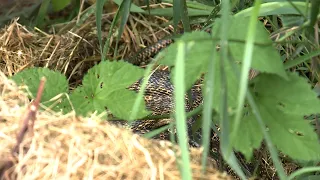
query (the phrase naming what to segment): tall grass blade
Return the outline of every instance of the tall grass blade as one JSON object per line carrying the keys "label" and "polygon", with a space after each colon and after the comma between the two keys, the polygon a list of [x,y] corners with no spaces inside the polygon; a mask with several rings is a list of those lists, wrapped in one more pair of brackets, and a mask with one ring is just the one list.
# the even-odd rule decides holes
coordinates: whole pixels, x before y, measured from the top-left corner
{"label": "tall grass blade", "polygon": [[118,45],[118,43],[121,38],[121,36],[123,32],[127,22],[129,14],[130,14],[131,0],[123,0],[123,1],[120,6],[118,11],[120,12],[119,14],[121,18],[120,19],[120,23],[117,37],[116,44],[114,52],[114,57],[118,56],[117,55]]}
{"label": "tall grass blade", "polygon": [[152,68],[154,65],[154,63],[150,63],[147,67],[145,71],[144,77],[142,82],[140,90],[136,99],[135,100],[129,120],[134,120],[137,114],[140,107],[141,102],[144,100],[144,93],[148,82],[152,74]]}
{"label": "tall grass blade", "polygon": [[115,27],[121,13],[120,12],[120,8],[119,8],[116,13],[111,24],[108,34],[107,39],[103,47],[103,52],[101,56],[102,58],[102,60],[104,60],[107,53],[108,53],[109,49],[110,42],[112,34],[113,34],[113,30]]}
{"label": "tall grass blade", "polygon": [[299,57],[293,60],[288,61],[284,64],[284,68],[287,69],[293,68],[294,67],[302,63],[307,62],[307,61],[312,59],[312,58],[320,55],[320,49],[313,51],[309,53]]}
{"label": "tall grass blade", "polygon": [[223,157],[225,160],[230,166],[238,175],[241,179],[246,179],[245,175],[241,169],[241,168],[233,152],[229,147],[230,140],[229,133],[230,135],[229,126],[230,126],[229,119],[227,99],[228,95],[227,90],[227,82],[226,74],[224,68],[225,61],[227,64],[228,52],[228,34],[229,22],[228,23],[229,16],[230,10],[229,12],[230,6],[229,1],[222,1],[222,21],[224,22],[221,27],[220,34],[221,32],[221,44],[221,54],[220,65],[221,91],[221,105],[222,113],[220,114],[221,118],[220,119],[221,123],[220,128],[221,126],[221,136],[220,138],[221,150]]}
{"label": "tall grass blade", "polygon": [[185,42],[178,41],[178,50],[175,64],[176,72],[173,83],[175,88],[174,92],[175,106],[175,117],[177,129],[178,143],[180,147],[181,151],[181,160],[179,161],[180,173],[183,180],[191,180],[192,174],[190,164],[190,160],[188,147],[187,128],[186,122],[185,101],[185,84],[184,80],[185,68],[185,62],[186,46]]}
{"label": "tall grass blade", "polygon": [[310,26],[308,27],[313,28],[317,21],[317,17],[319,13],[320,7],[319,9],[320,5],[320,1],[318,0],[311,0],[311,4],[310,19]]}
{"label": "tall grass blade", "polygon": [[213,99],[214,89],[213,84],[214,86],[214,72],[215,66],[214,68],[215,63],[213,62],[217,60],[216,54],[217,52],[215,51],[216,43],[214,43],[213,50],[212,57],[209,63],[207,76],[205,77],[206,81],[205,85],[203,89],[204,93],[203,113],[202,126],[202,144],[203,148],[202,161],[202,172],[204,173],[206,170],[207,159],[209,152],[211,130]]}
{"label": "tall grass blade", "polygon": [[106,0],[97,0],[96,3],[96,14],[95,12],[96,19],[97,33],[98,39],[100,46],[101,59],[104,60],[105,55],[103,54],[102,39],[102,32],[101,27],[102,23],[101,22],[102,18],[103,8],[105,1]]}
{"label": "tall grass blade", "polygon": [[297,177],[306,173],[316,172],[320,172],[320,167],[305,167],[296,171],[291,174],[290,175],[288,178],[288,180],[297,179]]}
{"label": "tall grass blade", "polygon": [[50,3],[50,0],[44,0],[41,4],[36,18],[36,22],[35,24],[38,28],[42,29],[44,25],[44,22],[46,14],[47,14]]}
{"label": "tall grass blade", "polygon": [[248,93],[247,91],[247,98],[249,103],[252,108],[253,112],[254,113],[259,124],[260,128],[263,133],[264,137],[265,140],[275,167],[276,167],[278,176],[282,180],[287,179],[282,164],[281,166],[281,162],[278,156],[278,153],[276,149],[273,145],[270,137],[268,133],[265,128],[266,127],[258,109],[257,105],[255,104],[254,99],[249,91]]}
{"label": "tall grass blade", "polygon": [[187,1],[183,0],[181,2],[182,7],[181,8],[181,19],[184,29],[185,32],[190,32],[191,30],[189,18],[188,13],[187,4],[186,6],[186,2]]}
{"label": "tall grass blade", "polygon": [[243,109],[247,90],[249,73],[251,65],[254,46],[254,42],[256,34],[256,30],[258,15],[261,3],[261,0],[256,0],[254,4],[254,6],[251,17],[250,18],[249,28],[246,40],[245,49],[243,60],[241,73],[240,80],[238,98],[238,105],[236,111],[234,122],[234,128],[232,129],[231,144],[229,145],[229,149],[231,149],[234,143],[234,141],[238,135],[238,131],[240,123],[241,118],[243,115]]}
{"label": "tall grass blade", "polygon": [[[306,13],[301,13],[306,11],[304,10],[307,9],[309,5],[305,2],[290,2],[292,3],[286,2],[270,2],[268,3],[263,3],[260,8],[259,15],[260,16],[279,15],[289,14],[292,15],[298,15],[307,16]],[[244,16],[248,17],[251,15],[251,11],[253,11],[253,7],[250,7],[235,14],[235,16]]]}
{"label": "tall grass blade", "polygon": [[173,1],[173,21],[174,29],[175,33],[177,33],[178,27],[179,21],[180,23],[183,8],[182,5],[182,1],[185,1],[183,0],[177,0]]}

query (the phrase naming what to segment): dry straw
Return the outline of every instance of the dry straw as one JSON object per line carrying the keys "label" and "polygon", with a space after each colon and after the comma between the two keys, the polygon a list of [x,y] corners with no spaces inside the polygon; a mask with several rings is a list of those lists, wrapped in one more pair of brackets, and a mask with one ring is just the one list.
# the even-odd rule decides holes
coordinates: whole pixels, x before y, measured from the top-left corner
{"label": "dry straw", "polygon": [[[27,131],[17,154],[11,154],[12,150],[16,143],[16,135],[20,131],[22,124],[22,120],[28,108],[28,100],[25,94],[1,73],[0,84],[1,91],[0,108],[0,143],[2,147],[0,150],[0,167],[3,178],[16,179],[86,179],[180,179],[179,171],[176,164],[177,157],[180,154],[177,146],[173,145],[169,142],[145,139],[136,135],[125,129],[119,128],[106,122],[102,122],[98,117],[93,116],[89,118],[85,118],[77,117],[72,113],[65,115],[44,111],[39,111],[33,128]],[[193,176],[194,179],[232,179],[225,174],[221,173],[215,169],[215,162],[211,159],[206,176],[201,175],[201,149],[191,149]],[[13,161],[14,165],[5,171],[3,170],[9,161]]]}
{"label": "dry straw", "polygon": [[[77,72],[84,72],[88,65],[83,65],[83,59],[94,57],[97,46],[97,41],[87,41],[74,33],[67,33],[63,35],[48,35],[44,33],[33,33],[15,21],[0,31],[0,69],[0,145],[0,179],[133,179],[181,179],[177,165],[177,157],[180,153],[178,147],[166,141],[149,140],[133,134],[128,130],[120,128],[103,121],[94,115],[88,118],[76,117],[74,113],[65,115],[42,109],[37,112],[34,126],[28,122],[28,128],[24,135],[23,141],[19,145],[16,153],[11,153],[17,144],[17,136],[24,124],[23,121],[30,110],[30,102],[25,93],[11,81],[7,77],[27,67],[38,66],[44,66],[64,72],[69,76],[77,77],[73,68],[78,67]],[[215,161],[209,159],[207,174],[201,175],[201,149],[190,149],[194,179],[232,179],[228,176],[216,170]],[[81,34],[79,30],[77,34]]]}

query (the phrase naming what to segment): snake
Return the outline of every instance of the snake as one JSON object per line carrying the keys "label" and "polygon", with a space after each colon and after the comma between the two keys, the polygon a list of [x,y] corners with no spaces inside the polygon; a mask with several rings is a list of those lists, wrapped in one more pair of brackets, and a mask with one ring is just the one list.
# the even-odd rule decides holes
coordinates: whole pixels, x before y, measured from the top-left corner
{"label": "snake", "polygon": [[[174,88],[170,78],[170,71],[166,68],[162,69],[158,67],[151,75],[148,80],[146,88],[144,91],[144,98],[146,106],[146,109],[152,112],[151,116],[158,115],[168,115],[173,112],[174,106],[174,102],[173,98]],[[150,63],[152,58],[156,56],[160,51],[167,47],[174,42],[174,38],[166,38],[160,40],[152,45],[144,48],[139,51],[132,56],[124,59],[126,61],[134,65],[138,66],[145,65]],[[157,119],[137,120],[131,123],[130,127],[133,133],[140,134],[144,134],[153,130],[157,129],[161,127],[169,124],[173,120],[170,118],[166,118],[162,119]],[[189,112],[193,110],[199,106],[203,101],[202,97],[201,86],[202,80],[199,80],[194,84],[190,90],[190,94],[186,93],[185,96],[185,111]],[[195,117],[187,118],[187,128],[189,140],[189,145],[193,147],[200,147],[199,143],[195,139],[192,129],[192,127],[195,122],[197,118]],[[170,139],[170,135],[171,133],[175,134],[175,131],[173,132],[169,129],[165,131],[154,137],[155,139],[168,140]],[[128,89],[137,92],[141,91],[141,86],[144,78],[141,78],[135,83],[128,87]]]}
{"label": "snake", "polygon": [[[146,109],[151,111],[153,115],[167,115],[173,112],[174,106],[174,102],[173,98],[174,88],[170,78],[170,72],[167,68],[163,69],[159,68],[161,69],[157,69],[153,72],[148,80],[146,88],[144,92],[144,98],[146,105]],[[134,65],[138,66],[145,65],[151,62],[151,59],[157,55],[160,51],[167,47],[174,42],[174,38],[166,38],[160,40],[154,44],[150,46],[146,47],[142,49],[132,56],[124,59],[126,61]],[[161,127],[169,124],[173,120],[166,118],[158,120],[151,119],[145,120],[137,120],[132,123],[130,127],[134,133],[140,134],[144,134],[151,131]],[[203,103],[202,90],[203,78],[201,78],[191,87],[189,95],[187,92],[185,95],[185,111],[188,112],[192,111]],[[201,140],[201,134],[200,129],[194,133],[192,130],[192,127],[195,123],[198,118],[194,116],[187,119],[187,128],[189,141],[189,145],[193,147],[200,147],[199,140]],[[141,89],[143,78],[142,78],[127,88],[134,91],[139,92]],[[170,139],[170,133],[176,133],[169,130],[163,132],[153,138],[157,139],[168,140]],[[252,79],[257,76],[259,72],[255,70],[251,69],[249,73],[249,79]]]}

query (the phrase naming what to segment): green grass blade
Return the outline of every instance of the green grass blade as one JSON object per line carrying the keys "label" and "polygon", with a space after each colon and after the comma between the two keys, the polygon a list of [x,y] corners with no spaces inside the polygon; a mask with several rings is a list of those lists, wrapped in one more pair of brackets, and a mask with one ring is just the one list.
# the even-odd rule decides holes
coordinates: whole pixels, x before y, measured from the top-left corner
{"label": "green grass blade", "polygon": [[257,20],[260,7],[261,3],[261,0],[256,0],[254,4],[254,6],[251,17],[250,18],[249,29],[246,40],[245,49],[242,66],[239,88],[238,100],[238,104],[234,121],[235,122],[234,127],[232,130],[231,143],[229,149],[231,149],[234,143],[234,141],[238,135],[238,131],[240,123],[241,118],[243,115],[243,109],[248,85],[248,81],[249,73],[251,65],[254,46],[254,42],[256,34],[256,28],[258,20]]}
{"label": "green grass blade", "polygon": [[289,69],[295,67],[300,64],[309,60],[311,60],[311,58],[315,57],[320,55],[320,49],[313,51],[309,53],[299,57],[293,60],[291,60],[285,63],[284,65],[285,69]]}
{"label": "green grass blade", "polygon": [[[203,148],[202,161],[202,172],[204,173],[206,170],[207,159],[209,152],[210,139],[211,139],[210,135],[211,135],[210,131],[211,131],[212,114],[213,100],[214,86],[213,88],[214,82],[214,69],[215,69],[214,65],[215,65],[214,61],[217,59],[215,50],[213,50],[212,58],[209,63],[207,76],[206,77],[206,83],[204,88],[204,101],[203,105],[202,134],[202,144]],[[216,45],[216,43],[214,43],[213,49],[215,49]]]}
{"label": "green grass blade", "polygon": [[179,22],[181,19],[182,12],[180,11],[184,10],[182,8],[181,1],[184,1],[182,0],[176,0],[174,1],[173,2],[173,23],[175,32],[177,33],[178,27]]}
{"label": "green grass blade", "polygon": [[[199,9],[199,10],[212,11],[213,7],[211,6],[209,6],[205,4],[200,3],[195,1],[186,1],[186,4],[188,8]],[[166,0],[162,1],[165,2],[173,4],[173,0]]]}
{"label": "green grass blade", "polygon": [[150,63],[147,67],[145,71],[143,82],[142,82],[140,90],[138,93],[138,95],[134,103],[134,104],[131,115],[129,120],[134,120],[137,114],[140,107],[139,107],[141,103],[144,99],[144,94],[146,87],[151,75],[152,68],[154,65],[154,63]]}
{"label": "green grass blade", "polygon": [[[139,13],[145,13],[145,11],[138,6],[133,3],[131,3],[130,12]],[[122,4],[123,0],[113,0],[114,3],[120,6]]]}
{"label": "green grass blade", "polygon": [[319,10],[320,5],[320,1],[318,0],[311,0],[311,5],[310,20],[310,28],[313,28],[315,24],[317,22],[317,18],[320,8]]}
{"label": "green grass blade", "polygon": [[60,11],[66,7],[70,4],[71,0],[51,0],[51,3],[53,11],[57,12]]}
{"label": "green grass blade", "polygon": [[96,18],[97,34],[100,46],[101,59],[104,60],[105,55],[103,54],[102,41],[102,32],[101,27],[102,23],[101,22],[102,18],[103,8],[105,0],[97,0],[96,3],[96,12],[95,14]]}
{"label": "green grass blade", "polygon": [[255,104],[254,99],[249,91],[247,94],[247,98],[251,107],[252,107],[253,113],[254,113],[259,124],[259,126],[262,132],[263,132],[264,138],[265,140],[275,167],[277,169],[277,173],[280,179],[282,180],[287,179],[282,164],[281,166],[281,162],[278,156],[278,153],[276,149],[273,145],[270,137],[268,133],[265,128],[266,127],[258,109],[257,105]]}
{"label": "green grass blade", "polygon": [[[306,16],[306,14],[301,14],[301,12],[305,12],[305,10],[308,6],[309,5],[305,2],[290,2],[292,3],[286,2],[271,2],[269,3],[264,3],[262,4],[259,12],[259,16],[263,16],[276,15],[288,14],[301,15]],[[235,16],[245,16],[249,17],[252,13],[251,11],[253,11],[253,7],[250,7],[236,14]],[[292,5],[293,3],[294,7]]]}
{"label": "green grass blade", "polygon": [[150,15],[150,1],[148,0],[144,0],[147,5],[148,14]]}
{"label": "green grass blade", "polygon": [[[174,10],[172,7],[168,7],[168,8],[155,9],[151,9],[150,12],[151,15],[160,16],[173,17],[175,15]],[[191,17],[207,16],[211,14],[211,11],[207,10],[202,10],[190,8],[188,8],[188,16]],[[147,14],[147,12],[143,13],[146,14]],[[179,23],[179,20],[178,21]]]}
{"label": "green grass blade", "polygon": [[36,18],[36,22],[35,24],[38,28],[42,29],[44,26],[45,21],[45,17],[47,14],[50,3],[50,0],[44,0],[41,4]]}
{"label": "green grass blade", "polygon": [[184,29],[184,31],[189,32],[191,30],[190,25],[188,14],[188,12],[186,2],[185,0],[177,0],[173,1],[173,20],[175,31],[176,33],[178,29],[178,25],[181,19]]}
{"label": "green grass blade", "polygon": [[118,33],[117,37],[116,44],[114,52],[114,57],[116,57],[117,56],[118,44],[119,41],[126,25],[130,12],[131,2],[131,0],[123,0],[123,1],[120,6],[118,11],[120,12],[119,14],[121,18],[120,19],[120,24]]}
{"label": "green grass blade", "polygon": [[[226,76],[224,68],[224,63],[227,62],[228,54],[228,33],[224,32],[228,32],[229,24],[229,12],[230,6],[229,1],[225,1],[223,2],[222,3],[222,16],[221,18],[224,23],[222,24],[220,32],[221,34],[221,38],[220,42],[221,46],[221,55],[220,64],[221,72],[220,70],[221,86],[221,96],[222,100],[221,103],[221,108],[224,113],[221,114],[221,121],[222,121],[221,125],[222,131],[221,144],[230,144],[225,142],[229,141],[229,137],[228,136],[229,132],[225,132],[227,131],[229,126],[227,109],[227,89]],[[228,150],[228,152],[221,152],[226,155],[223,156],[229,156],[229,152],[232,150]]]}
{"label": "green grass blade", "polygon": [[170,128],[171,124],[167,124],[169,125],[166,125],[154,130],[143,135],[143,137],[147,138],[151,138]]}
{"label": "green grass blade", "polygon": [[230,139],[229,134],[230,134],[229,130],[230,122],[229,124],[229,119],[227,99],[227,82],[226,74],[224,68],[224,64],[227,63],[228,53],[228,33],[224,32],[228,32],[229,24],[229,20],[228,22],[230,10],[229,12],[230,6],[229,1],[222,1],[222,21],[224,22],[221,27],[220,34],[221,32],[221,44],[221,53],[220,66],[221,86],[221,105],[222,113],[220,114],[221,118],[221,133],[220,142],[221,150],[223,157],[225,160],[230,166],[238,175],[241,179],[246,179],[245,175],[241,169],[233,152],[229,148]]}
{"label": "green grass blade", "polygon": [[182,4],[181,11],[182,9],[181,19],[184,29],[185,32],[190,32],[191,30],[190,23],[188,15],[188,11],[187,7],[186,2],[185,0],[181,0],[181,6]]}
{"label": "green grass blade", "polygon": [[317,166],[313,167],[305,167],[294,172],[288,177],[288,180],[290,180],[294,179],[303,174],[313,172],[320,172],[320,167],[316,167]]}
{"label": "green grass blade", "polygon": [[105,57],[109,50],[109,48],[111,37],[112,36],[114,27],[115,27],[120,15],[120,10],[119,8],[115,15],[111,24],[110,29],[108,33],[107,39],[105,43],[103,48],[103,52],[101,56],[103,61],[104,59],[105,61]]}
{"label": "green grass blade", "polygon": [[185,84],[184,79],[185,69],[185,57],[186,45],[184,42],[178,41],[178,50],[176,58],[176,63],[175,65],[176,71],[173,83],[175,86],[174,96],[175,100],[175,118],[177,126],[177,129],[178,143],[180,147],[181,151],[181,158],[182,158],[179,164],[180,168],[180,173],[183,180],[187,180],[192,179],[192,174],[190,164],[190,160],[188,147],[187,128],[186,122],[185,103]]}

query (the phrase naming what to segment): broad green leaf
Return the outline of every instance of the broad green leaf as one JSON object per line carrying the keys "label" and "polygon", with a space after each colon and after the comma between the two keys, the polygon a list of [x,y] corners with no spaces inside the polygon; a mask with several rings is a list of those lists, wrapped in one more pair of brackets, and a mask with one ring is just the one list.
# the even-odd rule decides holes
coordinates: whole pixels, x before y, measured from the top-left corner
{"label": "broad green leaf", "polygon": [[308,160],[320,159],[320,145],[316,134],[312,126],[308,122],[304,120],[302,115],[298,116],[293,113],[286,113],[276,108],[271,106],[268,102],[262,101],[261,103],[260,110],[261,114],[266,122],[272,141],[277,147],[280,150],[284,153],[288,155],[293,159]]}
{"label": "broad green leaf", "polygon": [[33,68],[27,69],[20,72],[14,75],[12,78],[18,85],[24,85],[28,86],[29,91],[31,92],[33,97],[36,97],[41,78],[45,76],[46,80],[45,86],[41,100],[41,102],[45,104],[46,106],[50,106],[50,105],[55,102],[47,102],[51,99],[59,94],[68,92],[68,84],[67,80],[65,76],[59,72],[54,71],[50,70],[47,68],[39,68],[35,67]]}
{"label": "broad green leaf", "polygon": [[[239,78],[235,73],[234,69],[236,66],[239,70],[240,69],[239,65],[235,63],[229,64],[231,63],[225,63],[224,65],[224,69],[227,75],[227,90],[228,94],[227,95],[228,99],[227,103],[229,108],[228,110],[230,114],[233,114],[237,105],[238,95],[238,88]],[[215,63],[214,82],[214,86],[216,89],[214,93],[213,100],[213,105],[214,109],[221,113],[221,92],[222,90],[221,83],[222,85],[221,78],[220,60],[216,60]]]}
{"label": "broad green leaf", "polygon": [[[127,88],[140,78],[143,76],[143,70],[128,63],[122,61],[116,62],[104,61],[89,70],[88,74],[86,74],[83,80],[83,86],[78,88],[72,93],[70,97],[76,112],[82,115],[87,115],[87,113],[96,111],[100,113],[104,112],[107,107],[112,113],[115,116],[122,119],[128,120],[136,97],[138,93],[128,90]],[[145,105],[143,101],[140,107],[139,112],[136,118],[141,118],[149,114],[145,109]]]}
{"label": "broad green leaf", "polygon": [[[87,116],[89,114],[96,112],[101,113],[106,111],[105,103],[102,99],[98,99],[97,93],[98,95],[98,89],[95,91],[94,87],[92,90],[90,87],[86,86],[79,86],[71,93],[70,98],[72,104],[77,115]],[[67,101],[63,101],[62,105],[60,105],[64,108],[64,112],[66,113],[70,110],[71,110],[69,105]],[[102,93],[104,92],[99,91]],[[97,82],[92,82],[95,83]]]}
{"label": "broad green leaf", "polygon": [[276,76],[270,76],[264,75],[258,78],[257,83],[255,89],[258,93],[257,96],[260,100],[267,99],[271,103],[272,107],[276,107],[287,113],[301,115],[301,116],[320,112],[320,102],[317,98],[316,94],[311,88],[307,81],[294,73],[289,73],[289,80],[287,81],[280,78]]}
{"label": "broad green leaf", "polygon": [[[287,78],[281,58],[278,52],[273,45],[268,33],[265,29],[262,23],[258,22],[256,29],[256,34],[254,43],[255,43],[253,52],[252,63],[252,68],[261,72],[265,72],[269,73],[276,74],[284,78]],[[244,54],[245,43],[245,39],[247,35],[249,23],[249,18],[243,17],[236,17],[234,18],[230,18],[231,26],[228,31],[229,35],[229,49],[235,61],[241,62]],[[213,30],[214,34],[214,37],[219,37],[219,34],[216,32],[218,27],[221,25],[221,20],[216,23],[216,24]]]}
{"label": "broad green leaf", "polygon": [[[188,89],[200,78],[201,74],[207,70],[207,67],[212,55],[212,51],[215,49],[212,41],[210,38],[210,34],[203,32],[197,31],[199,32],[186,33],[179,39],[187,42],[186,49],[185,67],[186,71],[185,77],[186,89]],[[174,66],[174,60],[176,56],[177,48],[177,44],[175,43],[171,45],[166,49],[166,54],[160,63],[170,66]],[[172,79],[173,79],[175,72],[175,68],[171,74]]]}
{"label": "broad green leaf", "polygon": [[[238,132],[241,132],[241,135],[237,136],[238,138],[235,142],[234,147],[239,151],[245,156],[247,160],[250,160],[253,154],[254,149],[255,149],[259,148],[263,139],[263,134],[260,129],[257,121],[255,118],[254,114],[247,108],[243,109],[248,111],[246,116],[245,115],[241,121]],[[234,123],[232,122],[231,123],[231,128],[233,128]],[[231,120],[234,121],[234,118],[231,118]]]}
{"label": "broad green leaf", "polygon": [[[262,74],[253,80],[255,84],[252,89],[255,91],[255,98],[259,108],[259,111],[265,122],[273,143],[284,153],[297,160],[314,160],[320,158],[320,146],[317,135],[311,125],[303,117],[308,114],[320,112],[320,102],[317,97],[308,84],[304,79],[293,73],[289,73],[289,80],[287,81],[275,75]],[[258,147],[262,140],[262,134],[259,130],[258,126],[252,111],[248,110],[244,116],[239,127],[241,134],[236,141],[235,148],[243,153],[247,159],[250,159],[252,155],[253,149]]]}
{"label": "broad green leaf", "polygon": [[[301,160],[312,160],[320,158],[320,145],[317,136],[309,122],[303,119],[303,116],[308,114],[320,112],[320,102],[317,98],[315,93],[311,89],[306,80],[293,73],[288,73],[289,80],[287,81],[274,75],[261,74],[254,80],[255,84],[254,88],[255,92],[255,98],[259,108],[262,117],[266,124],[272,140],[275,145],[284,153],[290,156],[291,158]],[[237,140],[241,142],[237,144],[236,149],[242,151],[245,149],[244,144],[255,143],[255,144],[260,143],[261,139],[256,139],[256,137],[248,137],[250,135],[245,133]],[[244,126],[243,123],[240,128],[242,128],[241,132],[248,131],[255,131],[255,126]],[[244,118],[243,121],[249,121],[253,125],[255,120],[250,114],[248,118]],[[250,153],[245,150],[246,157],[250,159]],[[251,134],[252,136],[256,136],[256,134]]]}

